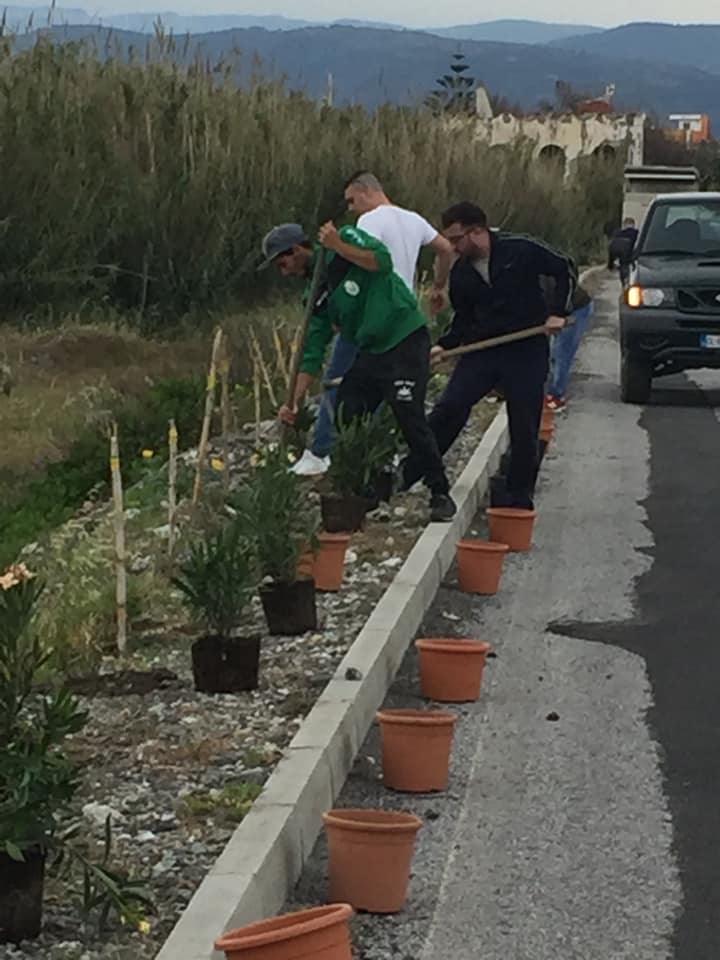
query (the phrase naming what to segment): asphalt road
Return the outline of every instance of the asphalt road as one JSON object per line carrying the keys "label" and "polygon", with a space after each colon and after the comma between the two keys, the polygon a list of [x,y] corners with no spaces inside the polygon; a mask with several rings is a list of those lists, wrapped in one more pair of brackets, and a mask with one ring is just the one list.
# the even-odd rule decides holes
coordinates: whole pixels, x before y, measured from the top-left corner
{"label": "asphalt road", "polygon": [[[623,406],[618,400],[615,283],[607,281],[577,362],[570,411],[560,424],[542,470],[534,550],[509,558],[501,592],[494,599],[472,598],[458,592],[450,574],[422,631],[425,636],[475,636],[491,642],[498,656],[489,661],[480,703],[458,709],[450,790],[444,795],[418,798],[393,795],[383,789],[379,774],[377,729],[372,731],[338,805],[410,809],[423,818],[406,911],[393,918],[359,916],[354,921],[355,960],[718,960],[720,954],[720,507],[717,496],[720,473],[720,373],[661,380],[648,407]],[[289,907],[324,901],[325,851],[320,841]],[[419,705],[415,656],[410,652],[387,702],[399,706]]]}

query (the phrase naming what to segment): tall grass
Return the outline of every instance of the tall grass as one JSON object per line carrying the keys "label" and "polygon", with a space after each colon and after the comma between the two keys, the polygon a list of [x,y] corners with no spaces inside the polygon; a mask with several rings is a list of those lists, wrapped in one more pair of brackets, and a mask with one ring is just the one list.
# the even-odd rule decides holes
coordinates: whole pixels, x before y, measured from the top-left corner
{"label": "tall grass", "polygon": [[602,224],[616,213],[620,197],[617,167],[584,165],[565,189],[554,175],[537,167],[524,149],[490,149],[475,139],[472,123],[452,129],[423,110],[388,106],[371,113],[360,107],[327,108],[277,83],[258,79],[239,90],[230,65],[178,64],[167,50],[152,61],[128,62],[128,58],[99,57],[74,45],[56,46],[42,40],[26,52],[14,53],[10,39],[0,49],[0,243],[0,299],[6,311],[42,313],[103,307],[130,312],[147,327],[163,327],[191,313],[247,301],[266,280],[255,274],[259,238],[276,221],[297,219],[313,227],[320,219],[341,214],[341,181],[357,167],[370,167],[382,177],[394,198],[434,219],[447,203],[469,197],[486,206],[494,223],[538,234],[584,259],[600,240]]}

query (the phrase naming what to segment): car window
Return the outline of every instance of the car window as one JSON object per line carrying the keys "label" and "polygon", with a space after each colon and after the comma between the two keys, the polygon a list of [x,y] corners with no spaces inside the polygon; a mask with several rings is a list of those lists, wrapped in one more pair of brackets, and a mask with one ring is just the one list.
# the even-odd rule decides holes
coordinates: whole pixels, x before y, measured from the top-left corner
{"label": "car window", "polygon": [[712,252],[717,255],[720,245],[720,201],[696,201],[683,203],[659,203],[651,210],[641,244],[641,253],[682,253],[702,255]]}

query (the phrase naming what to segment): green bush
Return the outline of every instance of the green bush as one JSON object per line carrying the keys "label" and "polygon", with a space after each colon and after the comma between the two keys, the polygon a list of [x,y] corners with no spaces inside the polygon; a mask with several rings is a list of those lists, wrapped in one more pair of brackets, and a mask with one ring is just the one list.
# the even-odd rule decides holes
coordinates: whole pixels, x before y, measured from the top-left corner
{"label": "green bush", "polygon": [[334,493],[343,496],[371,497],[382,470],[390,465],[398,444],[396,421],[387,407],[380,412],[352,419],[348,422],[344,421],[341,408],[339,415],[332,457],[327,477]]}
{"label": "green bush", "polygon": [[314,545],[315,535],[319,525],[317,516],[310,506],[302,481],[289,470],[288,450],[281,445],[262,452],[250,476],[230,498],[229,502],[247,538],[253,542],[257,556],[260,576],[276,582],[294,582],[297,577],[297,568],[300,555],[308,545]]}
{"label": "green bush", "polygon": [[257,584],[256,569],[257,565],[252,543],[244,535],[239,522],[235,520],[214,531],[206,531],[204,536],[191,544],[187,556],[180,567],[179,574],[171,580],[173,584],[182,594],[184,601],[194,618],[219,637],[228,638],[239,624],[243,612]]}

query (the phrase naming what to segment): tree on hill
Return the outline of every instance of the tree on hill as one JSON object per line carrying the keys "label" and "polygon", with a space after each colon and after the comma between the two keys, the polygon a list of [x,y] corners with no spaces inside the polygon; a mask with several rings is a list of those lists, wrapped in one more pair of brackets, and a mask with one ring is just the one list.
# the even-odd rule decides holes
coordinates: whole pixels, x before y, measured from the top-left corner
{"label": "tree on hill", "polygon": [[436,80],[436,89],[431,92],[425,100],[425,104],[435,113],[448,113],[458,115],[475,113],[475,92],[476,82],[474,77],[466,75],[469,66],[463,53],[458,52],[453,55],[448,72]]}

